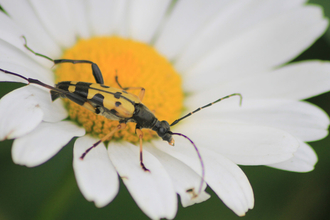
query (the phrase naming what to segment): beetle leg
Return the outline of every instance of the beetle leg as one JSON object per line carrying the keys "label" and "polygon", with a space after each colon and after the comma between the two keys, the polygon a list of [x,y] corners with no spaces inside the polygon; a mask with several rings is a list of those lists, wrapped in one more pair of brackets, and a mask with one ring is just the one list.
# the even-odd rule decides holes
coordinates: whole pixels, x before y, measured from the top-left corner
{"label": "beetle leg", "polygon": [[143,170],[147,172],[150,172],[150,170],[146,168],[143,162],[143,152],[142,154],[143,147],[142,142],[143,134],[141,130],[142,129],[137,128],[136,131],[137,134],[139,138],[140,144],[140,164]]}
{"label": "beetle leg", "polygon": [[122,87],[118,80],[118,76],[116,74],[115,79],[115,80],[119,87],[124,90],[140,90],[139,96],[138,96],[141,102],[143,100],[145,93],[145,88],[141,87]]}
{"label": "beetle leg", "polygon": [[87,153],[91,150],[97,146],[102,142],[103,142],[113,135],[116,132],[121,129],[124,129],[126,127],[126,123],[120,123],[117,127],[101,139],[95,143],[89,148],[81,155],[80,159],[83,160]]}
{"label": "beetle leg", "polygon": [[140,101],[142,101],[144,97],[145,93],[145,89],[142,87],[127,87],[130,89],[141,89],[138,98],[139,96]]}
{"label": "beetle leg", "polygon": [[142,87],[140,87],[141,89],[139,96],[140,101],[142,101],[144,97],[145,93],[145,89]]}
{"label": "beetle leg", "polygon": [[143,100],[145,93],[145,89],[142,87],[126,87],[122,89],[125,90],[140,90],[140,92],[138,96],[141,102]]}
{"label": "beetle leg", "polygon": [[102,74],[97,64],[91,61],[87,60],[80,60],[62,59],[56,59],[58,60],[53,60],[54,64],[67,63],[77,64],[78,63],[86,63],[91,64],[92,70],[93,75],[96,82],[96,83],[100,84],[104,84],[104,82]]}
{"label": "beetle leg", "polygon": [[86,63],[91,64],[92,68],[93,75],[96,82],[96,83],[100,84],[104,84],[104,82],[102,74],[97,64],[91,61],[87,60],[80,60],[62,59],[57,59],[55,60],[47,56],[36,52],[29,47],[28,47],[26,39],[24,35],[23,38],[25,42],[24,47],[37,56],[39,56],[54,62],[54,65],[62,63],[70,63],[74,64],[79,63]]}

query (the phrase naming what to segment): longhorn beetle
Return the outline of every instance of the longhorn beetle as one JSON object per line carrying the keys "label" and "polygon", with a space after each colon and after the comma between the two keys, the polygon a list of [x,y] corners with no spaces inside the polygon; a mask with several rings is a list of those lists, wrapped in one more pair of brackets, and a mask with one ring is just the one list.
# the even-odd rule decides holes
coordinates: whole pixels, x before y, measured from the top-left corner
{"label": "longhorn beetle", "polygon": [[[198,192],[200,193],[204,180],[204,164],[198,149],[192,140],[183,134],[179,133],[175,133],[171,131],[170,127],[178,123],[182,120],[199,111],[216,103],[233,96],[240,96],[240,106],[242,102],[242,95],[239,93],[234,93],[216,100],[195,110],[176,120],[170,124],[166,121],[159,121],[155,116],[142,102],[145,92],[144,87],[122,87],[118,80],[118,75],[115,76],[115,80],[120,89],[104,85],[103,76],[97,64],[88,60],[58,59],[54,60],[44,55],[37,53],[27,46],[26,38],[23,36],[25,42],[24,47],[37,56],[42,57],[51,61],[55,64],[68,63],[76,64],[81,63],[91,64],[93,75],[96,83],[81,82],[75,81],[66,81],[58,82],[55,87],[46,84],[36,79],[28,78],[16,73],[6,70],[0,68],[2,72],[16,76],[26,80],[28,84],[32,83],[50,89],[52,102],[60,97],[67,98],[74,102],[99,115],[101,115],[109,119],[119,121],[119,125],[112,131],[95,143],[82,154],[80,158],[83,160],[87,153],[101,143],[109,138],[117,131],[125,128],[127,122],[136,122],[136,133],[139,137],[140,153],[140,165],[144,171],[150,172],[145,166],[143,162],[142,145],[143,134],[141,129],[145,128],[154,130],[164,140],[174,147],[174,140],[172,135],[176,135],[181,136],[190,141],[198,155],[201,164],[202,172],[202,178],[200,187]],[[127,90],[141,90],[138,96],[127,92]],[[186,191],[192,192],[193,188]]]}

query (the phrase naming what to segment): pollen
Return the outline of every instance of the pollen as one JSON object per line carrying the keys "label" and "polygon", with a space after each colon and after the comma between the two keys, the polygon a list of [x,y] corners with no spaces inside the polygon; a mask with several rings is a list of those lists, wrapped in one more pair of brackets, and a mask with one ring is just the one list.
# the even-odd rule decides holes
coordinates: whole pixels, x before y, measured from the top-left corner
{"label": "pollen", "polygon": [[[89,39],[81,39],[71,48],[67,49],[62,56],[63,59],[88,60],[97,64],[101,70],[104,80],[104,85],[117,88],[120,88],[115,79],[116,74],[118,76],[118,80],[122,87],[141,87],[145,88],[145,94],[142,103],[148,107],[155,115],[160,120],[165,120],[171,123],[180,116],[183,109],[183,92],[181,84],[181,79],[169,61],[158,53],[154,48],[149,45],[131,40],[117,37],[96,37]],[[84,127],[87,133],[99,138],[103,137],[117,127],[119,121],[113,121],[95,113],[71,101],[64,99],[65,106],[68,110],[70,120],[77,122],[79,125]],[[65,81],[79,81],[83,82],[96,83],[92,73],[91,64],[79,63],[75,64],[69,63],[58,64],[55,70],[56,82]],[[136,123],[128,122],[126,128],[115,133],[108,141],[128,141],[134,143],[138,143],[138,138],[135,132]],[[142,129],[144,137],[144,142],[157,137],[156,133],[149,129]],[[139,90],[127,90],[128,92],[139,96]]]}

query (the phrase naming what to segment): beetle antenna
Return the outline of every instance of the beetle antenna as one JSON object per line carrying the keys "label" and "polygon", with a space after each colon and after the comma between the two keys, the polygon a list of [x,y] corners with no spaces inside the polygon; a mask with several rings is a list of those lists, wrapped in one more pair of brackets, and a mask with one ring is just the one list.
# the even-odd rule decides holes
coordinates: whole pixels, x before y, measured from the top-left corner
{"label": "beetle antenna", "polygon": [[190,142],[193,146],[194,147],[196,152],[197,152],[201,165],[202,171],[202,175],[201,182],[198,192],[198,194],[200,194],[204,183],[205,181],[205,170],[203,161],[200,153],[196,145],[195,144],[190,138],[183,134],[179,133],[168,132],[172,135],[176,135],[181,136],[185,138],[190,141]]}
{"label": "beetle antenna", "polygon": [[19,74],[6,70],[0,68],[0,71],[4,72],[4,73],[16,76],[21,78],[27,81],[29,85],[30,83],[35,84],[49,89],[58,93],[66,95],[68,98],[73,95],[71,93],[60,89],[44,83],[36,79],[30,78],[25,77]]}
{"label": "beetle antenna", "polygon": [[240,107],[242,104],[242,95],[239,93],[234,93],[230,95],[228,95],[219,99],[204,106],[198,108],[192,112],[191,112],[180,118],[174,121],[170,126],[172,126],[176,124],[182,120],[201,110],[212,105],[225,99],[229,98],[233,96],[239,96],[240,98]]}
{"label": "beetle antenna", "polygon": [[6,70],[0,68],[0,71],[4,72],[4,73],[16,76],[21,78],[27,81],[28,82],[29,82],[28,78],[25,77],[16,73]]}
{"label": "beetle antenna", "polygon": [[16,76],[21,78],[27,81],[29,85],[31,83],[39,85],[52,90],[58,90],[58,89],[52,86],[46,84],[38,80],[30,78],[25,77],[19,74],[6,70],[0,68],[0,71],[4,72],[4,73]]}

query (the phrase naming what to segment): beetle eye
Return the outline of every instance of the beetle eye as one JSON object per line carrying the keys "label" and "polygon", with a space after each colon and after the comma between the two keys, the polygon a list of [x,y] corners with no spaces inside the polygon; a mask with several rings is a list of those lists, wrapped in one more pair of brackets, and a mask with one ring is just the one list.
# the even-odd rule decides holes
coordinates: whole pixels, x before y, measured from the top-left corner
{"label": "beetle eye", "polygon": [[166,132],[166,129],[162,127],[159,128],[159,133],[163,133],[162,134]]}

